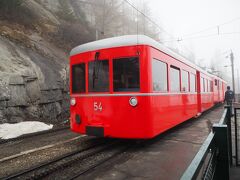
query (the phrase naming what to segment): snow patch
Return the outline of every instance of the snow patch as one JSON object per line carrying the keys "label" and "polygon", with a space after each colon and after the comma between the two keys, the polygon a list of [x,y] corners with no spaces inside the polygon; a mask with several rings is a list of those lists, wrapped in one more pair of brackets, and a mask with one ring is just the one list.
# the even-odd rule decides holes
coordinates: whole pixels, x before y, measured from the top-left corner
{"label": "snow patch", "polygon": [[24,134],[27,134],[42,131],[52,129],[53,125],[52,124],[48,125],[42,122],[34,121],[27,121],[25,122],[21,122],[13,124],[6,123],[2,124],[0,124],[0,138],[3,139],[8,139],[15,138]]}

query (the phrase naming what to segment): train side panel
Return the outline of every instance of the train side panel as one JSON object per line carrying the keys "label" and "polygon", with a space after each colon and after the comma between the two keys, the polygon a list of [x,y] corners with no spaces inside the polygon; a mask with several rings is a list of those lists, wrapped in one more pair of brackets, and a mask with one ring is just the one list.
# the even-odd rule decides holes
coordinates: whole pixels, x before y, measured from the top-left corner
{"label": "train side panel", "polygon": [[[197,92],[189,92],[189,90],[185,90],[181,89],[177,92],[171,91],[170,86],[171,81],[169,76],[170,72],[170,66],[179,67],[180,72],[183,70],[193,74],[194,74],[196,78],[196,70],[190,67],[159,51],[151,47],[151,54],[150,61],[157,59],[167,64],[168,68],[168,92],[155,92],[153,89],[152,77],[148,80],[152,83],[150,83],[150,92],[160,94],[155,96],[151,96],[150,101],[151,106],[150,111],[151,118],[154,134],[158,134],[177,125],[178,124],[191,118],[198,114],[197,103]],[[161,76],[161,72],[159,72],[159,76]],[[150,72],[152,70],[150,66]],[[180,80],[181,78],[181,72],[180,74]]]}
{"label": "train side panel", "polygon": [[200,85],[200,92],[197,93],[200,93],[201,99],[200,103],[201,105],[201,111],[199,112],[203,112],[212,107],[214,104],[213,100],[214,100],[213,83],[213,78],[212,78],[205,74],[201,72],[200,73],[200,74],[198,82]]}

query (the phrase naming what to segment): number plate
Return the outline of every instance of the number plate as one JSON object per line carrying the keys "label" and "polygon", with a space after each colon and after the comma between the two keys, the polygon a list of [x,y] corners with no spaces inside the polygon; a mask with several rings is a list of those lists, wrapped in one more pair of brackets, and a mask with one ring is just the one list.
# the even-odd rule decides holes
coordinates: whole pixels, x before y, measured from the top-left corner
{"label": "number plate", "polygon": [[93,103],[94,109],[94,111],[102,111],[102,103],[100,102],[95,102]]}

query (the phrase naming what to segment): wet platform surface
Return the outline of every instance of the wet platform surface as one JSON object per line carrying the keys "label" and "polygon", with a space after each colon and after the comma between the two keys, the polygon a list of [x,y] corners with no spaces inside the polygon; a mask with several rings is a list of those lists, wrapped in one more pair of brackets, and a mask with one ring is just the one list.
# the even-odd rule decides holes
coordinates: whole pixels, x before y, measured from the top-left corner
{"label": "wet platform surface", "polygon": [[155,138],[153,143],[140,148],[136,151],[130,155],[130,158],[116,160],[114,163],[103,165],[94,172],[90,174],[83,178],[96,179],[101,179],[108,180],[112,179],[116,180],[125,179],[165,179],[163,180],[179,179],[194,157],[198,151],[200,147],[208,135],[211,129],[212,124],[219,122],[224,110],[224,106],[218,106],[196,119],[192,119]]}

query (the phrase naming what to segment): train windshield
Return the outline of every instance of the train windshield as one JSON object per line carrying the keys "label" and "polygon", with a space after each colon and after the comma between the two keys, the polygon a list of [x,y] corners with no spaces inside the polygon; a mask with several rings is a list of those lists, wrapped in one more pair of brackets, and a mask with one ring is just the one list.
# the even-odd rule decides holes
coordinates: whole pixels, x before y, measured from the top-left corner
{"label": "train windshield", "polygon": [[108,92],[109,90],[109,61],[107,60],[94,60],[96,61],[89,62],[88,67],[88,88],[89,92]]}
{"label": "train windshield", "polygon": [[140,83],[139,66],[139,58],[137,57],[129,57],[131,58],[126,58],[114,59],[113,62],[113,84],[114,92],[135,91],[139,91],[140,87]]}
{"label": "train windshield", "polygon": [[85,92],[85,64],[76,64],[78,65],[73,65],[72,68],[72,93],[81,93]]}

